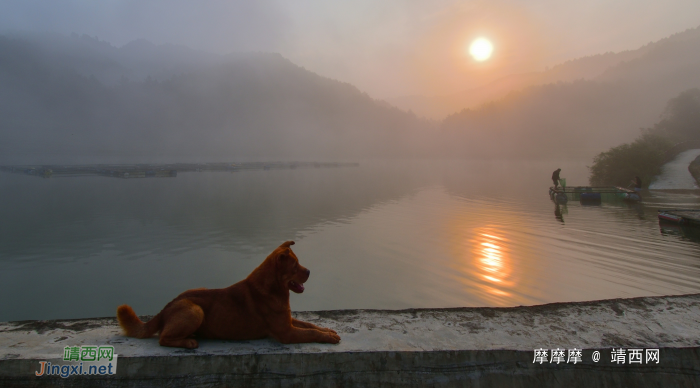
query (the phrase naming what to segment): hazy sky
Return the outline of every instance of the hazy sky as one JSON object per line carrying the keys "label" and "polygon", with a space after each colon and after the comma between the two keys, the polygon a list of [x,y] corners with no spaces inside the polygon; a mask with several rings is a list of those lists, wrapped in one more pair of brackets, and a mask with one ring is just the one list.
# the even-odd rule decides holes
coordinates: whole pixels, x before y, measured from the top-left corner
{"label": "hazy sky", "polygon": [[[113,0],[1,0],[0,5],[0,31],[14,30],[88,34],[119,46],[141,37],[157,44],[171,43],[219,53],[238,51],[263,51],[278,52],[298,64],[321,75],[351,83],[375,97],[388,98],[412,94],[435,95],[454,93],[472,88],[508,74],[536,71],[577,57],[636,48],[683,30],[700,26],[700,0],[599,0],[577,1],[547,0],[500,0],[478,1],[432,0],[257,0],[253,1]],[[493,58],[483,63],[476,63],[466,54],[469,41],[481,36],[491,39],[494,46]]]}

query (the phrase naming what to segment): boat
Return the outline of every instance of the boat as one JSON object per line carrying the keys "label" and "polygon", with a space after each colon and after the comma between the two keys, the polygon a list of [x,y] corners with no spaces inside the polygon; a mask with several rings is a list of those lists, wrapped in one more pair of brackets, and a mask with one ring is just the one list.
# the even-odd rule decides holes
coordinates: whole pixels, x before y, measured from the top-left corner
{"label": "boat", "polygon": [[658,217],[660,221],[678,224],[688,226],[700,226],[700,210],[696,209],[658,209]]}
{"label": "boat", "polygon": [[549,187],[550,200],[551,199],[558,203],[565,203],[569,200],[577,200],[583,203],[599,203],[603,201],[608,201],[621,200],[629,202],[640,202],[642,199],[641,195],[636,191],[620,187],[613,186],[607,187],[581,186],[573,186],[569,187]]}

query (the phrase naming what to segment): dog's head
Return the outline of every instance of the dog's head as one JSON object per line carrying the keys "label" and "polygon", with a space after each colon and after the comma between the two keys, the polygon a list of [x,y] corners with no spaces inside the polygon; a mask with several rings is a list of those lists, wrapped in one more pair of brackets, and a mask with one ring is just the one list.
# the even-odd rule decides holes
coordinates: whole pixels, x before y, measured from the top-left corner
{"label": "dog's head", "polygon": [[305,290],[303,284],[308,280],[310,273],[308,269],[299,264],[299,260],[289,246],[294,245],[294,241],[287,241],[278,247],[275,251],[276,255],[275,259],[277,262],[277,274],[281,283],[290,290],[296,293],[301,293]]}

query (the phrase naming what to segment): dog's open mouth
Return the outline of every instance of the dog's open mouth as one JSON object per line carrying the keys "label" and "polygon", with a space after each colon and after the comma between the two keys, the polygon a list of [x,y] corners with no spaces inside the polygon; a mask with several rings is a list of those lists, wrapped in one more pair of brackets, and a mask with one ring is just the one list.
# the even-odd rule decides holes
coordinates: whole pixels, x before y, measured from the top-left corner
{"label": "dog's open mouth", "polygon": [[303,284],[297,283],[293,281],[290,281],[288,285],[290,290],[296,293],[301,293],[304,291],[304,287]]}

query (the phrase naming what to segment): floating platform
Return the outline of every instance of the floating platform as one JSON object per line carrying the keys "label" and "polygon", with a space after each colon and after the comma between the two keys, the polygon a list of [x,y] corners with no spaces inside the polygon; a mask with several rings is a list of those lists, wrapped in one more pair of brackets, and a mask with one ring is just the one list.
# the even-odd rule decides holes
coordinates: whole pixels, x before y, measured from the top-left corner
{"label": "floating platform", "polygon": [[692,209],[658,209],[658,217],[660,221],[675,223],[683,225],[692,226],[700,226],[700,210]]}
{"label": "floating platform", "polygon": [[285,169],[310,168],[353,167],[359,166],[359,163],[330,163],[308,162],[251,162],[247,163],[195,163],[151,164],[128,164],[110,165],[106,164],[90,165],[26,165],[0,166],[0,171],[22,174],[46,178],[55,177],[86,176],[93,175],[122,178],[176,177],[179,172],[225,171]]}
{"label": "floating platform", "polygon": [[549,190],[550,199],[554,200],[559,203],[565,203],[571,200],[577,200],[583,203],[598,203],[604,201],[612,201],[621,200],[631,202],[638,202],[642,200],[641,196],[638,192],[628,189],[620,187],[603,187],[581,186],[568,186],[564,188],[558,187],[550,187]]}

